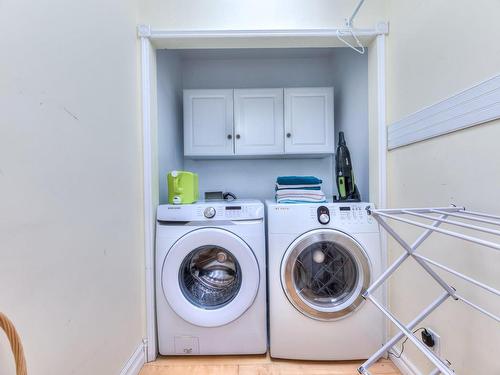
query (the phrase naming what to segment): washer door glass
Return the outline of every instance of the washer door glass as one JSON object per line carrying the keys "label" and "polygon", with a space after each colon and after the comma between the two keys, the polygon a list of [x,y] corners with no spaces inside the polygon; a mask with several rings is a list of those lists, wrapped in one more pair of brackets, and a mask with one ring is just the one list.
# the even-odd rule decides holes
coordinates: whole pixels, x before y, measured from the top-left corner
{"label": "washer door glass", "polygon": [[260,269],[256,258],[251,248],[240,237],[229,231],[218,228],[200,228],[187,233],[176,241],[169,250],[164,260],[161,275],[161,284],[165,298],[174,312],[188,322],[198,326],[209,327],[215,327],[230,323],[242,315],[252,304],[259,290],[260,278]]}
{"label": "washer door glass", "polygon": [[358,242],[343,232],[332,230],[316,230],[304,234],[292,243],[285,254],[282,264],[282,284],[286,295],[295,308],[309,317],[320,320],[333,320],[342,318],[354,311],[363,301],[361,295],[368,287],[370,280],[370,271],[369,262],[365,252]]}
{"label": "washer door glass", "polygon": [[179,272],[179,282],[184,295],[190,302],[199,307],[207,309],[214,309],[222,307],[232,301],[238,293],[241,286],[242,274],[240,266],[234,255],[228,250],[219,246],[211,245],[206,245],[197,248],[187,255],[181,265]]}

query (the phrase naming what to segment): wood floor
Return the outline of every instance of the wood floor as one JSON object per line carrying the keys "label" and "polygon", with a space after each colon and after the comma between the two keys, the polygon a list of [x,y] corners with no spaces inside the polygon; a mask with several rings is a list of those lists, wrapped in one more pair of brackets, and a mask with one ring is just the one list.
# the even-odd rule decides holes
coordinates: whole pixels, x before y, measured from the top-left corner
{"label": "wood floor", "polygon": [[[160,357],[154,362],[148,363],[144,366],[139,375],[359,375],[356,368],[362,363],[355,361],[329,362],[313,361],[297,361],[272,359],[267,355],[250,356],[214,356],[180,357]],[[382,359],[368,370],[374,375],[400,375],[398,369],[391,361]]]}

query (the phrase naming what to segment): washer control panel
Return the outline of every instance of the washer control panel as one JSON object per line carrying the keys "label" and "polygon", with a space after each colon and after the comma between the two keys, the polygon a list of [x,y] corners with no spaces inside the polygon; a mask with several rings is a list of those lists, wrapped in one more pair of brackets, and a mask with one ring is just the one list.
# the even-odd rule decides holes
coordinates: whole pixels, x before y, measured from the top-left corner
{"label": "washer control panel", "polygon": [[233,201],[212,201],[200,202],[195,204],[185,205],[159,205],[157,213],[157,218],[159,221],[178,222],[203,221],[215,221],[219,220],[229,221],[262,219],[264,216],[264,207],[261,202],[254,200],[235,200]]}
{"label": "washer control panel", "polygon": [[247,208],[239,205],[226,205],[224,208],[224,216],[229,219],[236,219],[246,215],[247,213]]}
{"label": "washer control panel", "polygon": [[197,220],[209,219],[210,220],[243,220],[253,218],[257,214],[258,208],[251,206],[243,205],[236,203],[218,204],[214,202],[214,203],[210,205],[197,208],[196,212]]}
{"label": "washer control panel", "polygon": [[217,204],[217,202],[213,202],[213,203],[205,206],[201,206],[196,209],[195,214],[196,217],[192,220],[211,220],[209,221],[218,220],[244,220],[253,218],[257,213],[258,209],[256,207],[229,202],[225,204]]}

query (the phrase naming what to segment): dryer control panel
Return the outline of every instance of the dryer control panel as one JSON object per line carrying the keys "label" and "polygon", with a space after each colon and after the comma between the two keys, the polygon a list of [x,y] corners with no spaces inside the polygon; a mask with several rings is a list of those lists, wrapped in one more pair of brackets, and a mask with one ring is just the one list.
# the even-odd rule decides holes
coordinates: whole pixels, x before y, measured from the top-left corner
{"label": "dryer control panel", "polygon": [[378,223],[367,211],[367,207],[374,207],[373,204],[364,202],[356,203],[344,203],[340,202],[315,204],[279,204],[269,201],[267,202],[268,218],[268,226],[273,233],[300,233],[306,230],[310,230],[323,227],[335,228],[349,232],[379,232]]}
{"label": "dryer control panel", "polygon": [[338,225],[349,224],[347,225],[366,224],[372,224],[375,220],[372,216],[368,214],[367,207],[374,206],[367,203],[362,204],[358,203],[332,203],[324,205],[326,209],[327,207],[330,218],[330,221]]}
{"label": "dryer control panel", "polygon": [[352,203],[346,204],[340,203],[337,203],[329,205],[332,217],[336,220],[342,223],[355,224],[371,224],[375,220],[372,216],[368,214],[367,207],[371,207],[374,205],[366,204]]}

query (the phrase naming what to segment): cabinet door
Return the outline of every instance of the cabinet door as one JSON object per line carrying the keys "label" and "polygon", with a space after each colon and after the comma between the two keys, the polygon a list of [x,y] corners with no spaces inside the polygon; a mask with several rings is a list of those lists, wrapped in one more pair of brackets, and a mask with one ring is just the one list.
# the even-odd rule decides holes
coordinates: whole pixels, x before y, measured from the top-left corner
{"label": "cabinet door", "polygon": [[235,154],[240,155],[257,155],[284,154],[283,104],[283,89],[234,89],[235,109]]}
{"label": "cabinet door", "polygon": [[225,90],[184,90],[184,155],[191,156],[234,155],[233,142],[233,89]]}
{"label": "cabinet door", "polygon": [[333,87],[320,88],[286,88],[284,92],[285,100],[285,152],[293,154],[305,154],[334,153],[334,112]]}

